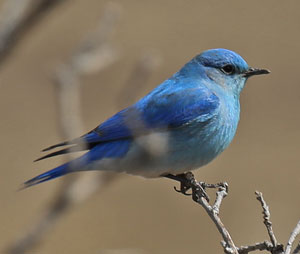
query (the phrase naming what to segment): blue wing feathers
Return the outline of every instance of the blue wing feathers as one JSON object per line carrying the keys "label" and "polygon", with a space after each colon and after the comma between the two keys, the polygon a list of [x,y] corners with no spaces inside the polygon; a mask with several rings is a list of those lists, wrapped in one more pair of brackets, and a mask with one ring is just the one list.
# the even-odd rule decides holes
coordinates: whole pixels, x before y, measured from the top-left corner
{"label": "blue wing feathers", "polygon": [[112,142],[101,143],[92,149],[80,158],[82,160],[86,163],[88,163],[105,158],[120,158],[124,156],[125,156],[129,149],[131,143],[131,139],[122,139],[124,140],[110,141]]}
{"label": "blue wing feathers", "polygon": [[[116,140],[132,138],[136,136],[145,134],[158,129],[163,130],[179,127],[193,120],[200,122],[205,122],[213,116],[219,104],[219,100],[217,96],[210,92],[205,86],[187,89],[180,87],[176,89],[166,89],[163,84],[132,106],[125,109],[119,112],[110,118],[93,130],[82,137],[55,145],[45,149],[47,151],[56,147],[66,145],[77,145],[84,142],[86,144],[85,148],[89,150],[100,143],[108,142]],[[36,160],[48,158],[54,156],[71,152],[83,149],[71,147],[73,149],[64,149],[42,157]],[[175,85],[169,82],[166,82],[167,86]]]}
{"label": "blue wing feathers", "polygon": [[199,121],[204,122],[213,116],[216,110],[219,105],[219,100],[217,96],[206,89],[196,89],[186,89],[182,92],[176,91],[178,92],[165,93],[158,97],[160,98],[151,99],[147,101],[143,102],[146,109],[143,111],[144,121],[151,127],[158,127],[163,126],[171,128],[175,128],[185,124],[191,121],[196,119]]}

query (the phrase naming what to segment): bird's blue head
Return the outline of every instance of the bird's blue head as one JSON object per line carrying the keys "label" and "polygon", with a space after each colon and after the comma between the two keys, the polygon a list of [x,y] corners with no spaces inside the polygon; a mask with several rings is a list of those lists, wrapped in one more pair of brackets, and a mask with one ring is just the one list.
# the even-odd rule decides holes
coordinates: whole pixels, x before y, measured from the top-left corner
{"label": "bird's blue head", "polygon": [[203,68],[203,70],[208,78],[216,83],[224,89],[238,96],[243,88],[248,78],[254,75],[265,74],[269,73],[269,71],[264,69],[257,69],[249,67],[247,63],[241,56],[234,52],[226,49],[211,49],[204,52],[194,58]]}

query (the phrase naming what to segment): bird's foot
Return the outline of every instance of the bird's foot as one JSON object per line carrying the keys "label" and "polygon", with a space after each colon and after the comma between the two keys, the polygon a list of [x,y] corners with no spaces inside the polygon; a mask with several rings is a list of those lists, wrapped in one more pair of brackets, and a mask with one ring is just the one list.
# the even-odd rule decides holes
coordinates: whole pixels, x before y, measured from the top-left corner
{"label": "bird's foot", "polygon": [[[204,198],[208,203],[210,199],[206,191],[207,188],[219,188],[217,189],[224,188],[227,194],[228,190],[228,184],[226,183],[209,184],[204,182],[197,182],[192,172],[187,172],[187,173],[175,175],[170,174],[164,175],[163,176],[167,178],[175,180],[180,182],[180,188],[178,189],[174,186],[175,191],[179,192],[187,196],[193,195],[192,196],[193,200],[196,201],[200,198]],[[188,190],[192,189],[192,193],[187,193]]]}
{"label": "bird's foot", "polygon": [[[194,200],[199,196],[205,198],[209,203],[209,197],[205,190],[206,186],[212,186],[202,182],[198,183],[195,179],[193,173],[189,172],[187,172],[187,173],[175,175],[170,174],[164,175],[164,177],[175,180],[180,182],[180,188],[178,189],[174,186],[175,191],[179,192],[187,196],[192,196]],[[188,190],[192,189],[192,193],[187,193]]]}
{"label": "bird's foot", "polygon": [[174,175],[170,174],[164,175],[162,176],[179,182],[180,182],[180,186],[179,190],[176,186],[174,186],[174,190],[177,192],[179,192],[187,196],[189,196],[193,194],[191,193],[187,193],[187,191],[191,189],[191,185],[189,183],[189,179],[187,173],[186,174],[182,174]]}

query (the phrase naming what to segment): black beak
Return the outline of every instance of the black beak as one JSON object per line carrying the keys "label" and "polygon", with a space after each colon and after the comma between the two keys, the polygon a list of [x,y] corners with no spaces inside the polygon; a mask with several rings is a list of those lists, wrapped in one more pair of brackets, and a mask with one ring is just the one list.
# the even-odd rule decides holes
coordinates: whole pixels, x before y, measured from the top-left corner
{"label": "black beak", "polygon": [[270,72],[269,70],[265,69],[258,69],[254,68],[249,68],[245,73],[244,71],[243,76],[247,78],[252,76],[254,75],[269,74]]}

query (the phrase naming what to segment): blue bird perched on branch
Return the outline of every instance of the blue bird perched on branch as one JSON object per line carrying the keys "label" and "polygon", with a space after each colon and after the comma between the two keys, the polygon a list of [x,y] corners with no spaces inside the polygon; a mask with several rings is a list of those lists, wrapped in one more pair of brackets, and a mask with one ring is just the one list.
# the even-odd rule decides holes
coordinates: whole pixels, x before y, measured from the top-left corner
{"label": "blue bird perched on branch", "polygon": [[254,75],[269,74],[269,70],[250,68],[243,58],[234,52],[224,49],[210,49],[195,57],[176,73],[157,87],[147,95],[131,106],[119,112],[88,133],[76,139],[51,146],[42,151],[48,151],[57,147],[68,146],[67,148],[53,152],[38,159],[40,160],[54,156],[76,151],[88,150],[85,154],[80,157],[35,177],[25,182],[24,187],[35,185],[73,172],[91,170],[122,172],[151,178],[156,177],[181,174],[188,171],[196,169],[210,162],[228,146],[234,137],[238,124],[240,112],[240,105],[239,100],[240,94],[248,78]]}

